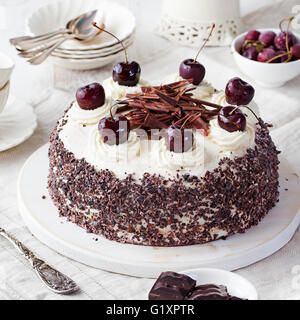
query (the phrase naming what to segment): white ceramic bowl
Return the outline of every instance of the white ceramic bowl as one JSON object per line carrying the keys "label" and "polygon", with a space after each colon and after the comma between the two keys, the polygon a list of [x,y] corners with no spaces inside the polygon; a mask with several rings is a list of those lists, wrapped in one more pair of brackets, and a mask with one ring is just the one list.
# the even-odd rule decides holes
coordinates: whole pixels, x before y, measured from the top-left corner
{"label": "white ceramic bowl", "polygon": [[[260,85],[266,87],[273,88],[282,86],[288,81],[300,75],[300,60],[293,61],[286,63],[265,63],[254,61],[244,57],[239,53],[244,40],[244,38],[247,32],[245,32],[234,39],[231,47],[234,58],[236,63],[242,72],[246,75],[254,80]],[[277,34],[281,30],[277,29],[267,28],[269,29],[256,29],[261,32],[268,31],[273,31]],[[296,37],[299,43],[300,41],[300,35],[295,34]]]}
{"label": "white ceramic bowl", "polygon": [[[28,32],[33,35],[37,35],[53,31],[65,26],[67,22],[85,12],[96,9],[103,10],[104,12],[104,21],[106,29],[114,34],[121,40],[125,39],[134,32],[136,24],[135,17],[127,8],[112,1],[98,0],[65,0],[61,1],[56,1],[41,7],[28,18],[26,25]],[[107,34],[102,32],[99,36],[89,41],[85,41],[69,40],[63,43],[60,48],[64,50],[91,50],[103,48],[117,43],[116,39]]]}
{"label": "white ceramic bowl", "polygon": [[6,104],[8,99],[10,86],[10,82],[8,81],[4,86],[4,88],[3,86],[1,90],[0,88],[0,113],[2,112]]}
{"label": "white ceramic bowl", "polygon": [[249,281],[237,274],[232,272],[220,269],[210,268],[199,268],[195,269],[186,270],[179,273],[187,275],[196,280],[196,285],[213,284],[226,286],[230,295],[238,297],[244,299],[253,300],[257,300],[258,296],[257,292],[255,288]]}

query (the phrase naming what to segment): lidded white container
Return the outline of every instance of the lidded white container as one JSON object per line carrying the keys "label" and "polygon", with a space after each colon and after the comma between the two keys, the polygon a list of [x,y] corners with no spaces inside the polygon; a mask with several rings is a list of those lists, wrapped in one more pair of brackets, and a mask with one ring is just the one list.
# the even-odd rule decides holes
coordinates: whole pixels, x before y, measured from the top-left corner
{"label": "lidded white container", "polygon": [[232,41],[242,30],[242,23],[240,15],[240,9],[239,0],[163,0],[161,20],[157,30],[158,34],[168,39],[175,41],[180,44],[195,47],[199,47],[207,36],[214,22],[215,24],[215,29],[208,43],[211,46],[223,46],[230,45]]}

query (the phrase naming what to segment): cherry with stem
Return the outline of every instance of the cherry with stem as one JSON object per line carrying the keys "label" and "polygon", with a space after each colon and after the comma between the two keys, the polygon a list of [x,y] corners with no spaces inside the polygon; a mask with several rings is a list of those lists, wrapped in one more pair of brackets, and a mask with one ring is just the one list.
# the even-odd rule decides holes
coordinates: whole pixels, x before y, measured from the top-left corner
{"label": "cherry with stem", "polygon": [[205,46],[211,36],[213,31],[215,27],[214,23],[211,28],[210,32],[208,36],[201,47],[198,51],[196,57],[193,59],[186,59],[180,64],[179,71],[179,75],[184,79],[193,79],[193,83],[194,85],[198,85],[201,83],[205,76],[206,71],[204,66],[197,61],[199,55],[202,50]]}
{"label": "cherry with stem", "polygon": [[121,40],[116,36],[110,32],[104,29],[97,26],[96,21],[91,24],[96,28],[108,34],[116,39],[121,45],[123,49],[125,57],[125,61],[124,62],[120,62],[113,66],[112,79],[120,85],[127,86],[134,86],[139,82],[141,70],[140,65],[136,62],[135,61],[129,62],[126,48]]}

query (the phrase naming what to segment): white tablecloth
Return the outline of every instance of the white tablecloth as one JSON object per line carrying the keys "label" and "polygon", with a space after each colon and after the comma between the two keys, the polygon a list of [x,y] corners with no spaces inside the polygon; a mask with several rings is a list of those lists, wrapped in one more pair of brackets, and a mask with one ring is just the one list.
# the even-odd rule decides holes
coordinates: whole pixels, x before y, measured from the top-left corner
{"label": "white tablecloth", "polygon": [[[37,67],[31,67],[16,57],[17,66],[12,79],[12,93],[32,104],[38,116],[38,127],[31,138],[19,146],[7,151],[0,153],[0,225],[15,235],[38,255],[76,281],[81,288],[81,292],[70,296],[57,296],[45,288],[24,259],[6,240],[0,238],[0,298],[5,299],[145,299],[154,280],[135,278],[111,273],[89,267],[64,257],[45,246],[32,236],[21,220],[17,206],[16,184],[18,173],[27,157],[39,147],[48,141],[49,134],[66,107],[74,97],[74,91],[78,86],[93,81],[100,81],[110,75],[111,65],[102,69],[86,72],[62,71],[47,64]],[[119,2],[127,4],[137,16],[139,25],[136,44],[130,51],[129,56],[141,63],[143,77],[151,79],[158,78],[177,71],[180,60],[194,56],[195,50],[181,47],[154,36],[151,32],[159,16],[160,1],[141,1],[129,0]],[[280,89],[266,89],[255,85],[256,94],[255,98],[261,109],[262,117],[268,122],[273,124],[272,135],[278,147],[300,175],[300,76]],[[298,230],[293,238],[286,246],[270,257],[236,272],[254,283],[262,299],[300,299],[300,286],[297,282],[297,271],[300,267],[300,231]],[[229,78],[233,76],[242,76],[246,81],[250,81],[238,71],[231,56],[229,48],[208,48],[201,55],[200,60],[206,67],[208,80],[218,88],[223,88]],[[15,51],[4,42],[10,37],[21,34],[24,22],[23,12],[28,12],[34,9],[34,5],[41,2],[36,0],[24,1],[11,1],[19,5],[6,7],[8,14],[8,29],[0,30],[1,41],[0,50],[15,56]],[[290,15],[291,6],[296,1],[285,1],[270,11],[259,11],[246,17],[245,21],[248,27],[256,26],[273,27],[281,17]],[[255,0],[252,7],[244,2],[243,12],[255,9]],[[266,0],[260,3],[275,2]],[[267,13],[262,20],[263,12]]]}

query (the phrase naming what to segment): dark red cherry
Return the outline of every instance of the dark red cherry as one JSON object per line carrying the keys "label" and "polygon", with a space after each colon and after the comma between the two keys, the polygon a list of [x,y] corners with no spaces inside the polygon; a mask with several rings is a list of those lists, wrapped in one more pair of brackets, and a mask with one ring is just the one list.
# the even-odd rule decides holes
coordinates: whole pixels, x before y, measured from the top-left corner
{"label": "dark red cherry", "polygon": [[243,52],[243,56],[251,60],[257,61],[255,60],[257,60],[258,52],[255,46],[251,46],[249,47]]}
{"label": "dark red cherry", "polygon": [[[287,50],[286,45],[286,32],[282,31],[274,38],[274,42],[275,46],[278,50]],[[294,34],[292,32],[288,32],[288,46],[289,48],[294,45],[294,44],[296,41]]]}
{"label": "dark red cherry", "polygon": [[198,85],[201,83],[205,76],[206,71],[204,66],[197,61],[193,59],[185,59],[180,65],[179,72],[180,76],[184,79],[193,79],[193,83],[194,85]]}
{"label": "dark red cherry", "polygon": [[246,127],[246,118],[243,112],[239,109],[235,107],[231,106],[227,106],[222,108],[219,112],[218,117],[218,122],[220,126],[220,127],[229,132],[240,131],[244,131]]}
{"label": "dark red cherry", "polygon": [[[275,57],[277,54],[275,50],[271,48],[264,48],[258,55],[257,60],[260,62],[266,62],[271,59]],[[274,59],[276,60],[271,61],[271,63],[275,63],[280,62],[280,58],[278,59]]]}
{"label": "dark red cherry", "polygon": [[126,116],[120,115],[116,115],[118,116],[114,116],[114,118],[108,117],[101,119],[98,125],[98,129],[100,134],[104,141],[104,143],[106,143],[110,145],[118,145],[123,143],[127,141],[128,139],[129,134],[130,130],[130,123]]}
{"label": "dark red cherry", "polygon": [[260,36],[260,32],[256,30],[251,30],[246,34],[245,39],[246,40],[250,40],[254,41],[258,40],[259,36]]}
{"label": "dark red cherry", "polygon": [[105,101],[105,93],[104,89],[101,84],[97,83],[93,83],[86,86],[79,88],[76,93],[76,97],[78,104],[79,105],[81,109],[88,110],[93,110],[104,105]]}
{"label": "dark red cherry", "polygon": [[276,35],[273,31],[267,31],[262,33],[261,33],[258,39],[261,42],[266,46],[264,47],[267,47],[273,44],[274,39]]}
{"label": "dark red cherry", "polygon": [[115,65],[114,65],[112,73],[113,80],[119,84],[119,85],[128,86],[134,86],[139,82],[141,71],[140,65],[137,62],[133,61],[129,63],[124,62],[120,62]]}
{"label": "dark red cherry", "polygon": [[253,87],[249,84],[241,79],[237,77],[235,77],[228,81],[227,86],[226,84],[225,94],[227,103],[234,105],[245,105],[249,104],[252,99],[253,99],[255,91]]}
{"label": "dark red cherry", "polygon": [[292,54],[294,59],[296,60],[300,59],[300,44],[294,44],[291,49]]}
{"label": "dark red cherry", "polygon": [[175,125],[173,125],[168,128],[165,134],[165,142],[167,147],[171,152],[180,153],[186,152],[192,148],[194,140],[194,136],[192,130],[188,129],[183,129]]}

